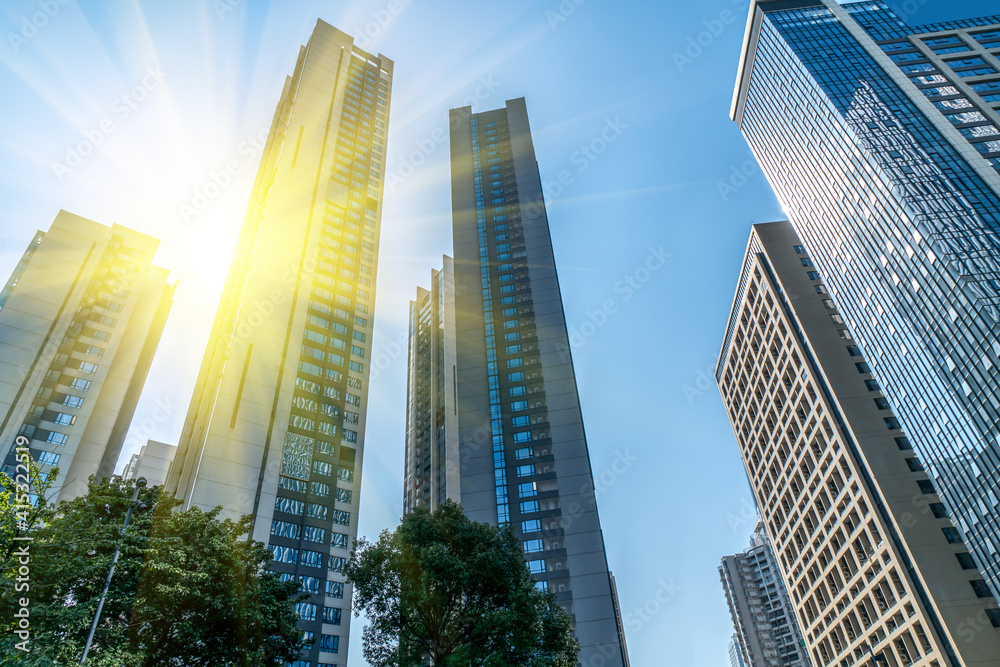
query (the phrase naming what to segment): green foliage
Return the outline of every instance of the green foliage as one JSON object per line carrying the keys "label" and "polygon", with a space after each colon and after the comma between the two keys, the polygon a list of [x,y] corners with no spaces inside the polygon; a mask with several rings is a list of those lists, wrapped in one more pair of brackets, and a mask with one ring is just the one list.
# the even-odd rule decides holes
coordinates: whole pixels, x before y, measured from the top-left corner
{"label": "green foliage", "polygon": [[565,667],[575,666],[579,647],[573,636],[571,617],[556,604],[553,594],[539,591],[523,560],[520,545],[510,528],[499,529],[469,520],[458,505],[449,501],[433,513],[419,509],[406,516],[395,532],[384,531],[375,544],[360,539],[345,572],[355,588],[355,614],[365,612],[372,623],[364,629],[364,656],[374,667],[419,667],[427,657],[438,667],[500,666]]}
{"label": "green foliage", "polygon": [[[282,666],[299,655],[301,632],[297,630],[294,603],[300,598],[295,582],[280,583],[277,575],[262,569],[271,557],[265,545],[247,538],[249,517],[238,522],[217,520],[218,508],[208,513],[195,508],[180,513],[179,502],[156,487],[140,489],[139,500],[149,507],[149,511],[134,511],[126,534],[120,534],[134,488],[134,481],[114,477],[100,481],[90,480],[87,495],[40,510],[37,523],[32,529],[30,587],[31,636],[30,653],[14,650],[11,632],[0,638],[0,653],[8,664],[28,667],[78,664],[117,544],[121,553],[86,665],[96,667],[150,667],[154,665]],[[11,619],[17,602],[7,590],[0,591],[0,616]]]}

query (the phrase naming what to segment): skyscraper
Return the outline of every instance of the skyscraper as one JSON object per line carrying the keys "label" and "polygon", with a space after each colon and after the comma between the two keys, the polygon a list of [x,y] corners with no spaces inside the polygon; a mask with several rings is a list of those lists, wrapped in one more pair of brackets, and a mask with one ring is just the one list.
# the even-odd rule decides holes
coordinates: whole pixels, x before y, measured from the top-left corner
{"label": "skyscraper", "polygon": [[859,348],[863,350],[958,527],[996,595],[1000,593],[1000,377],[1000,99],[1000,16],[910,27],[881,1],[839,5],[832,0],[756,1],[752,4],[732,112],[787,214],[810,251]]}
{"label": "skyscraper", "polygon": [[719,567],[720,578],[736,631],[730,649],[731,667],[811,667],[793,609],[764,526],[758,522],[748,549],[742,553],[724,557]]}
{"label": "skyscraper", "polygon": [[788,222],[754,225],[724,340],[716,375],[758,507],[809,653],[815,665],[870,664],[873,657],[883,658],[882,664],[961,667],[996,665],[1000,650],[1000,610],[890,404],[888,386],[873,377],[870,358],[859,347],[807,250]]}
{"label": "skyscraper", "polygon": [[276,569],[287,579],[297,579],[311,597],[298,606],[302,626],[316,641],[303,657],[303,665],[345,665],[352,594],[341,573],[356,535],[368,391],[370,338],[372,330],[392,60],[364,52],[346,34],[319,20],[286,83],[274,115],[231,267],[167,485],[188,506],[223,507],[227,517],[254,516],[253,538],[270,544]]}
{"label": "skyscraper", "polygon": [[574,617],[583,664],[626,665],[628,660],[608,566],[594,492],[594,485],[545,209],[524,99],[515,99],[501,109],[473,114],[470,107],[451,110],[451,150],[454,262],[446,258],[442,270],[434,274],[430,290],[420,290],[411,307],[405,506],[432,508],[447,498],[460,502],[469,518],[490,524],[510,524],[522,542],[528,566]]}
{"label": "skyscraper", "polygon": [[30,439],[30,451],[43,470],[58,466],[59,474],[51,488],[59,490],[58,501],[85,494],[89,476],[107,477],[112,474],[170,309],[175,286],[167,284],[168,271],[151,263],[160,241],[119,225],[108,227],[61,210],[47,232],[38,231],[0,294],[0,442],[5,443],[4,467],[12,466],[16,435]]}

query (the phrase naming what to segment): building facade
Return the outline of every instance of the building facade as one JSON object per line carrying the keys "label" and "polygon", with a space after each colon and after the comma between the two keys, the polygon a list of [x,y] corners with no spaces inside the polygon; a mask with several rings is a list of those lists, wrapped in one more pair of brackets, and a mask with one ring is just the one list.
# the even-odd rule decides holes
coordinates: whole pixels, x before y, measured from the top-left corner
{"label": "building facade", "polygon": [[719,567],[719,573],[735,630],[730,648],[731,667],[811,667],[812,663],[806,654],[801,634],[770,543],[762,523],[757,524],[748,549],[742,553],[724,557]]}
{"label": "building facade", "polygon": [[832,0],[756,0],[752,4],[732,112],[795,228],[813,254],[817,269],[841,307],[859,348],[863,349],[973,554],[996,594],[1000,594],[1000,350],[1000,119],[1000,16],[910,27],[881,1],[839,5]]}
{"label": "building facade", "polygon": [[310,598],[298,606],[302,627],[313,641],[298,667],[346,664],[351,592],[341,572],[356,538],[363,452],[388,119],[393,62],[362,50],[344,33],[320,20],[287,80],[274,115],[231,267],[166,487],[189,506],[224,508],[224,517],[254,516],[253,538],[269,544],[275,557],[272,567],[288,579],[299,580]]}
{"label": "building facade", "polygon": [[509,524],[522,542],[528,567],[574,618],[584,665],[626,665],[628,660],[594,494],[594,485],[545,209],[524,99],[508,100],[505,108],[473,114],[470,107],[451,110],[451,149],[454,261],[445,258],[443,269],[433,275],[431,290],[420,290],[411,307],[405,506],[432,508],[447,498],[460,502],[470,519],[495,525]]}
{"label": "building facade", "polygon": [[1000,610],[899,419],[884,382],[873,376],[872,359],[864,354],[801,240],[787,221],[754,226],[727,329],[716,375],[758,507],[813,665],[867,665],[874,656],[891,666],[984,667],[997,664],[1000,648]]}
{"label": "building facade", "polygon": [[60,471],[52,487],[59,490],[57,501],[85,495],[89,476],[106,477],[112,475],[171,306],[175,287],[167,283],[168,271],[151,263],[160,241],[117,224],[109,227],[61,210],[47,232],[38,231],[0,294],[0,442],[4,443],[4,468],[12,469],[15,438],[28,438],[31,454],[44,471],[56,466]]}
{"label": "building facade", "polygon": [[167,475],[177,450],[176,445],[152,440],[147,440],[138,453],[132,455],[121,475],[127,479],[137,479],[141,477],[146,478],[148,487],[162,486],[166,480]]}

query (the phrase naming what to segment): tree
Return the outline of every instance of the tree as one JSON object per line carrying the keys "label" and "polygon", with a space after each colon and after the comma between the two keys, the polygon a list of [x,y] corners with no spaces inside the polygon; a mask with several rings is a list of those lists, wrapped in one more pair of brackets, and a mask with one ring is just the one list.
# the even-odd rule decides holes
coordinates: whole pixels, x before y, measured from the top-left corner
{"label": "tree", "polygon": [[539,590],[523,559],[520,544],[509,527],[497,528],[467,519],[460,506],[450,500],[433,512],[419,509],[407,515],[394,532],[383,531],[375,544],[360,538],[344,571],[354,587],[355,615],[365,612],[371,622],[363,632],[364,657],[375,667],[419,667],[428,657],[436,667],[500,666],[565,667],[575,666],[579,647],[573,636],[571,617],[557,605],[553,594]]}
{"label": "tree", "polygon": [[[121,554],[86,665],[96,667],[145,667],[156,665],[282,666],[299,656],[302,634],[297,629],[294,605],[301,597],[296,582],[279,582],[278,575],[263,569],[272,556],[264,544],[244,538],[251,528],[248,516],[237,522],[217,520],[219,509],[176,511],[179,501],[155,488],[141,489],[139,497],[151,510],[134,513],[126,535],[120,533],[135,482],[115,477],[100,481],[91,478],[86,495],[43,510],[31,535],[30,609],[32,638],[29,653],[14,650],[9,633],[0,640],[0,652],[11,665],[73,665],[79,662],[116,544],[121,543]],[[0,614],[11,619],[16,601],[0,590]]]}

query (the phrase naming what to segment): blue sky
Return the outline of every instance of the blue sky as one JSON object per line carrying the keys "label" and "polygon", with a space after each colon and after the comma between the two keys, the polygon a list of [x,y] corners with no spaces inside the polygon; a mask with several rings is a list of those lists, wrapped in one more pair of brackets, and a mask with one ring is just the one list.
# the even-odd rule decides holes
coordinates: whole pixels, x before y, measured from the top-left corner
{"label": "blue sky", "polygon": [[[283,3],[245,0],[75,2],[18,0],[0,2],[0,276],[8,275],[36,229],[46,229],[60,207],[108,225],[116,222],[163,239],[157,261],[181,281],[176,303],[137,413],[122,464],[146,437],[176,442],[256,168],[259,148],[284,81],[318,17],[395,61],[376,316],[373,354],[381,367],[371,386],[360,533],[371,536],[397,523],[400,513],[405,397],[406,304],[451,247],[448,144],[436,142],[449,108],[472,103],[475,112],[502,106],[507,98],[526,97],[546,199],[582,402],[610,565],[616,575],[633,664],[724,667],[731,628],[716,570],[720,557],[744,548],[755,518],[745,475],[712,375],[751,223],[781,219],[781,211],[728,113],[748,6],[745,0],[622,2],[595,0],[508,0],[502,3],[402,0]],[[996,12],[995,2],[908,1],[914,24]],[[349,665],[363,666],[360,641],[354,641]],[[228,182],[218,172],[232,160],[240,169]],[[158,403],[172,413],[166,421],[151,418]],[[192,216],[183,205],[206,204]]]}

